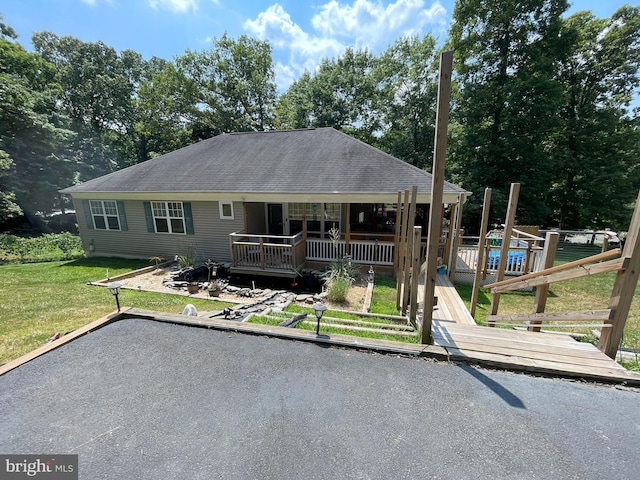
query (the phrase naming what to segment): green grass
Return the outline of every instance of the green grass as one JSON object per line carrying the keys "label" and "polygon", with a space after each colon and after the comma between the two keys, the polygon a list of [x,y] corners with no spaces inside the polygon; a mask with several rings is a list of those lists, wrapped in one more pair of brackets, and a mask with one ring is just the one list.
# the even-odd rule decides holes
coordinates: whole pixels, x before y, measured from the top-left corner
{"label": "green grass", "polygon": [[[371,332],[356,331],[334,327],[330,327],[324,326],[321,321],[320,333],[339,334],[368,338],[378,339],[409,343],[420,343],[420,338],[417,333],[413,336],[397,336],[390,334]],[[297,328],[313,331],[316,331],[316,324],[314,321],[313,324],[308,324],[300,323]]]}
{"label": "green grass", "polygon": [[396,293],[395,282],[391,277],[378,275],[375,279],[375,283],[370,308],[370,312],[373,313],[389,315],[400,315],[396,307]]}
{"label": "green grass", "polygon": [[[0,265],[0,364],[16,358],[44,344],[51,335],[57,332],[63,334],[74,330],[115,310],[115,299],[106,288],[86,285],[88,281],[104,280],[108,268],[110,277],[150,265],[146,260],[127,260],[111,258],[93,258],[61,262]],[[193,303],[198,309],[207,310],[221,309],[228,305],[224,303],[180,296],[130,290],[123,290],[120,295],[120,305],[176,313],[181,312],[186,303]]]}
{"label": "green grass", "polygon": [[[382,324],[397,325],[397,322],[388,319],[364,316],[349,312],[331,310],[327,310],[324,314],[320,329],[321,333],[328,333],[348,335],[364,338],[370,338],[411,343],[420,343],[420,339],[417,333],[413,336],[406,336],[394,335],[391,333],[384,333],[360,331],[351,330],[346,328],[332,327],[323,324],[332,322],[327,317],[350,320],[359,320],[365,322]],[[282,319],[277,319],[261,316],[253,316],[249,319],[249,323],[255,323],[271,325],[278,325],[284,318],[288,318],[292,315],[300,313],[307,313],[307,320],[311,322],[310,324],[299,323],[297,328],[311,331],[315,331],[316,327],[316,321],[315,314],[312,308],[295,304],[291,304],[283,313],[269,315],[280,317]],[[367,328],[372,328],[369,324]]]}

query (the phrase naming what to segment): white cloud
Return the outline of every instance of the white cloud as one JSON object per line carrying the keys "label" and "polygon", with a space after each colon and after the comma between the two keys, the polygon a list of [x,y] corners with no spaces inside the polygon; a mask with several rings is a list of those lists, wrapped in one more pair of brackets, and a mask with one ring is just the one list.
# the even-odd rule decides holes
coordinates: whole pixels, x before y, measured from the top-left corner
{"label": "white cloud", "polygon": [[288,12],[277,3],[270,6],[255,18],[244,23],[244,29],[255,37],[268,40],[275,49],[288,53],[289,58],[287,63],[277,62],[275,66],[277,84],[280,90],[286,90],[293,80],[301,75],[305,70],[314,71],[322,59],[338,57],[349,46],[357,48],[367,48],[373,51],[381,51],[401,36],[425,33],[432,25],[441,31],[446,23],[446,11],[439,1],[435,0],[429,7],[425,7],[425,0],[397,0],[385,6],[380,0],[354,0],[350,3],[341,4],[336,0],[332,0],[318,7],[318,12],[310,19],[313,31],[308,32],[294,22]]}
{"label": "white cloud", "polygon": [[336,0],[332,0],[320,7],[319,12],[311,20],[315,30],[325,36],[333,36],[351,39],[355,47],[376,49],[385,47],[399,37],[423,32],[428,25],[440,24],[446,20],[446,11],[439,1],[435,1],[427,8],[424,0],[398,0],[385,6],[380,0],[356,0],[351,4],[341,4]]}
{"label": "white cloud", "polygon": [[[190,10],[194,12],[198,9],[198,0],[147,0],[150,6],[155,9],[166,9],[170,10],[175,13],[185,13]],[[214,3],[218,3],[215,0]]]}

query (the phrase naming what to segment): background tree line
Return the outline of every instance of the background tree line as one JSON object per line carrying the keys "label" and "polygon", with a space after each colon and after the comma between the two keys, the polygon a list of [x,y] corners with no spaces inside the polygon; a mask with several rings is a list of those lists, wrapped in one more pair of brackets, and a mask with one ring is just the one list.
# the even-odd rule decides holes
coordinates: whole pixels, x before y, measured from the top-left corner
{"label": "background tree line", "polygon": [[45,31],[32,35],[33,53],[23,48],[12,28],[0,19],[0,224],[23,215],[34,224],[37,216],[65,206],[58,189],[149,159],[222,132],[332,126],[423,169],[430,169],[433,145],[439,52],[443,48],[455,50],[455,71],[448,160],[448,178],[473,193],[468,202],[465,223],[476,229],[484,187],[492,187],[494,219],[504,214],[510,182],[522,183],[518,216],[519,222],[566,228],[625,228],[640,184],[640,108],[630,109],[634,94],[640,84],[640,7],[623,6],[609,18],[600,19],[585,11],[564,18],[566,0],[457,0],[452,25],[444,48],[430,35],[398,39],[378,56],[366,50],[347,49],[339,58],[325,59],[314,72],[306,72],[281,95],[277,94],[270,43],[246,37],[215,39],[207,51],[188,51],[170,60],[154,57],[147,60],[132,50],[117,51],[101,42],[91,43]]}

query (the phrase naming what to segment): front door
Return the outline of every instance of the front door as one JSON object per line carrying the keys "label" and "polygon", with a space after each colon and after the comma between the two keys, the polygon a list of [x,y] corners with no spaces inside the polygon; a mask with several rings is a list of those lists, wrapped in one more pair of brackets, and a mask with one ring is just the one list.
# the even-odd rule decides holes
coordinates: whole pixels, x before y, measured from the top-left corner
{"label": "front door", "polygon": [[268,233],[274,235],[283,235],[284,231],[283,220],[283,204],[268,204]]}

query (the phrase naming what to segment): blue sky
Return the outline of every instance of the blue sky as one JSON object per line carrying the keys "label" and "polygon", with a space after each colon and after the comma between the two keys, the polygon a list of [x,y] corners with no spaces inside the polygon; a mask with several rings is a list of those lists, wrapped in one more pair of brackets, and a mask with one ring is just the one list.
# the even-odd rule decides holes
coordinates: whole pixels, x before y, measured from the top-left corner
{"label": "blue sky", "polygon": [[[445,39],[453,8],[454,0],[193,0],[0,0],[0,10],[6,23],[14,28],[20,36],[19,40],[28,49],[32,32],[47,30],[60,36],[69,35],[88,42],[101,41],[117,50],[133,49],[147,58],[154,56],[171,59],[187,50],[203,50],[211,46],[211,38],[219,38],[226,32],[234,38],[244,34],[255,38],[268,39],[272,45],[278,88],[282,91],[306,69],[313,70],[323,58],[339,56],[347,46],[366,48],[378,54],[402,35],[431,33],[441,39]],[[586,9],[592,10],[599,17],[609,16],[626,2],[622,0],[573,0],[570,12]]]}

